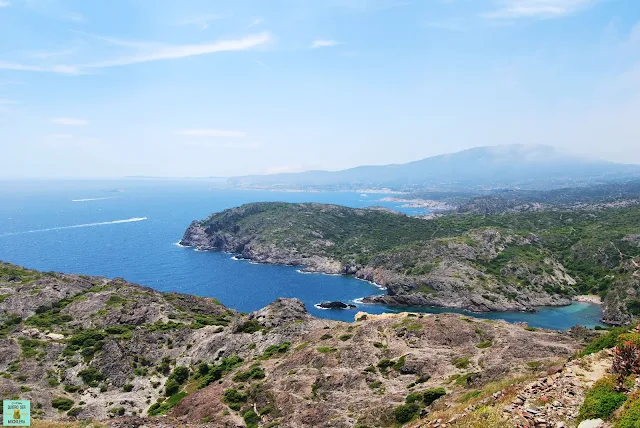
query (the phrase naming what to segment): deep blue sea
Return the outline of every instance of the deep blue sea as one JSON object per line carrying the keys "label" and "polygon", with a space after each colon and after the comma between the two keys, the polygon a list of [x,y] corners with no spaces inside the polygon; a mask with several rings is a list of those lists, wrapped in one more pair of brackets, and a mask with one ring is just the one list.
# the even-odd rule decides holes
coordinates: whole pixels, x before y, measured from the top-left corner
{"label": "deep blue sea", "polygon": [[[297,297],[305,303],[309,312],[319,317],[352,321],[357,310],[377,313],[410,310],[429,312],[447,312],[441,309],[395,308],[357,303],[356,310],[322,310],[314,307],[318,302],[339,300],[349,302],[368,295],[383,293],[380,289],[369,283],[348,277],[298,273],[297,267],[261,265],[233,259],[228,253],[200,252],[176,245],[192,220],[204,218],[213,212],[250,202],[263,201],[311,202],[333,203],[354,207],[382,205],[416,215],[422,210],[378,201],[386,195],[345,192],[301,193],[222,189],[211,181],[197,180],[130,179],[114,181],[18,181],[0,182],[0,260],[40,270],[118,277],[162,291],[174,291],[218,298],[223,304],[240,311],[249,312],[263,307],[279,297]],[[565,308],[545,308],[536,313],[497,313],[474,315],[485,318],[524,321],[535,327],[566,329],[577,324],[592,326],[597,325],[601,314],[599,306],[583,303],[577,303]]]}

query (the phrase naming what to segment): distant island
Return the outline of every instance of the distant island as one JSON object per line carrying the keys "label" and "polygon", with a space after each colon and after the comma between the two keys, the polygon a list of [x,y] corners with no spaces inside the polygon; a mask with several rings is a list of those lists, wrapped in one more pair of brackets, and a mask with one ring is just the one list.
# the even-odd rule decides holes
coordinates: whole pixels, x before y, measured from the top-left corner
{"label": "distant island", "polygon": [[637,222],[640,217],[640,206],[609,208],[536,211],[489,215],[470,214],[445,216],[428,220],[371,209],[357,209],[325,204],[254,203],[213,214],[203,221],[194,221],[185,232],[180,244],[204,250],[228,251],[258,262],[303,266],[306,271],[352,275],[385,288],[385,295],[366,297],[365,302],[392,305],[435,306],[480,311],[534,311],[537,307],[569,305],[576,295],[597,294],[604,298],[603,321],[610,324],[624,324],[640,312],[640,280],[636,258],[640,256],[640,236]]}

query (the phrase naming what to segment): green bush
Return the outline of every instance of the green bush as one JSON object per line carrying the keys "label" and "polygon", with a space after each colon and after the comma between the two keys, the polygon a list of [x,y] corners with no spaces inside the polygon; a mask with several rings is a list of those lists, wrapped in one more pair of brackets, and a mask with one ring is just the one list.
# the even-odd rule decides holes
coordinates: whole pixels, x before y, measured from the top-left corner
{"label": "green bush", "polygon": [[238,325],[234,331],[234,333],[246,333],[250,334],[261,330],[264,327],[256,320],[248,320]]}
{"label": "green bush", "polygon": [[51,401],[51,405],[52,407],[57,409],[60,411],[67,411],[71,409],[73,407],[74,401],[70,399],[63,397],[59,397],[57,398],[56,398]]}
{"label": "green bush", "polygon": [[242,364],[243,360],[237,356],[232,356],[223,359],[219,365],[214,365],[209,367],[206,375],[202,379],[200,383],[199,388],[203,388],[215,381],[217,381],[237,367]]}
{"label": "green bush", "polygon": [[625,404],[620,413],[618,418],[614,424],[614,428],[640,428],[640,394],[635,392]]}
{"label": "green bush", "polygon": [[263,369],[258,365],[253,365],[249,370],[245,371],[240,371],[235,374],[232,381],[239,382],[244,382],[250,379],[261,379],[265,378],[265,374]]}
{"label": "green bush", "polygon": [[606,333],[605,333],[596,338],[588,344],[583,351],[578,354],[579,357],[581,357],[595,353],[605,349],[613,348],[619,343],[620,339],[620,335],[626,332],[629,328],[623,327],[610,328]]}
{"label": "green bush", "polygon": [[78,376],[82,379],[84,383],[92,387],[98,386],[99,382],[105,379],[106,376],[93,367],[89,367],[89,368],[82,370],[78,372]]}
{"label": "green bush", "polygon": [[431,404],[438,399],[443,396],[446,395],[446,391],[442,388],[434,388],[426,390],[423,393],[423,401],[425,405],[429,405]]}
{"label": "green bush", "polygon": [[410,421],[417,415],[421,408],[415,403],[410,403],[412,404],[407,404],[399,406],[394,410],[394,415],[397,422],[402,424],[406,423]]}
{"label": "green bush", "polygon": [[275,355],[279,353],[281,354],[285,353],[289,350],[291,346],[291,342],[285,342],[279,345],[271,345],[264,350],[262,357],[261,355],[261,359],[268,359]]}
{"label": "green bush", "polygon": [[233,388],[228,388],[230,389],[225,390],[223,399],[222,401],[229,406],[232,410],[240,410],[243,403],[247,402],[248,396],[245,394],[240,392]]}
{"label": "green bush", "polygon": [[170,378],[166,381],[165,386],[165,395],[167,396],[171,396],[179,392],[180,388],[180,384],[178,384],[176,380],[172,378]]}
{"label": "green bush", "polygon": [[125,392],[129,392],[133,390],[134,386],[131,384],[125,384],[123,387],[123,391]]}
{"label": "green bush", "polygon": [[181,392],[173,395],[164,401],[155,403],[149,407],[148,412],[147,410],[148,415],[153,416],[161,415],[166,413],[172,408],[176,406],[183,398],[187,396],[187,392]]}
{"label": "green bush", "polygon": [[353,336],[350,334],[344,334],[340,336],[339,335],[339,340],[344,341],[350,340],[349,339]]}
{"label": "green bush", "polygon": [[482,341],[476,345],[477,348],[484,349],[492,346],[492,341],[488,340],[483,340],[485,341]]}
{"label": "green bush", "polygon": [[83,410],[82,407],[75,407],[73,408],[67,412],[67,416],[72,417],[77,417],[81,412]]}
{"label": "green bush", "polygon": [[470,361],[468,357],[461,357],[454,360],[454,364],[456,368],[461,369],[465,369],[469,366],[470,362]]}
{"label": "green bush", "polygon": [[324,346],[321,346],[317,347],[318,352],[325,353],[337,352],[337,349],[333,347]]}
{"label": "green bush", "polygon": [[627,396],[623,393],[619,392],[615,390],[616,383],[614,377],[608,376],[598,380],[586,394],[584,401],[579,411],[578,421],[601,418],[602,419],[608,419],[613,413],[617,409],[627,400]]}
{"label": "green bush", "polygon": [[248,410],[248,411],[244,413],[243,418],[244,421],[247,426],[247,428],[253,428],[257,427],[260,421],[260,417],[252,410]]}
{"label": "green bush", "polygon": [[189,376],[189,370],[187,367],[181,366],[177,366],[179,367],[175,367],[171,375],[170,374],[170,378],[174,379],[179,385],[181,385],[188,380]]}

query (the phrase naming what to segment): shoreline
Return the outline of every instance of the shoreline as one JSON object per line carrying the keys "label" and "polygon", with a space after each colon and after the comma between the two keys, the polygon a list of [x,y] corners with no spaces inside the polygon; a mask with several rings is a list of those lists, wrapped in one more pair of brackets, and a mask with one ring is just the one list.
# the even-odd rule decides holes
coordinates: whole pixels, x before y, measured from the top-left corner
{"label": "shoreline", "polygon": [[572,298],[572,301],[577,302],[589,303],[598,305],[602,305],[603,303],[601,298],[597,295],[577,295]]}

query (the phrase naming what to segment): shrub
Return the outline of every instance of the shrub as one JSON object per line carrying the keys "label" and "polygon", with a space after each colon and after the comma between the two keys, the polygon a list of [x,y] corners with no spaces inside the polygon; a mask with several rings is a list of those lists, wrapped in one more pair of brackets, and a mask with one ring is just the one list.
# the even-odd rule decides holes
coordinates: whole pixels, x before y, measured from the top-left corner
{"label": "shrub", "polygon": [[427,390],[423,392],[423,401],[425,405],[429,405],[431,404],[438,399],[443,396],[446,395],[446,391],[442,388],[433,388]]}
{"label": "shrub", "polygon": [[399,406],[394,410],[394,415],[397,422],[402,424],[406,423],[410,421],[419,413],[420,407],[414,403],[410,403],[412,404],[407,404]]}
{"label": "shrub", "polygon": [[155,403],[149,407],[147,413],[151,416],[155,416],[167,413],[170,409],[177,405],[187,394],[186,392],[181,392],[173,395],[164,401]]}
{"label": "shrub", "polygon": [[262,325],[256,320],[248,320],[243,323],[239,324],[234,331],[234,333],[248,333],[250,334],[261,330],[262,329]]}
{"label": "shrub", "polygon": [[253,410],[249,410],[243,414],[243,419],[247,426],[247,428],[253,428],[257,427],[259,422],[260,422],[260,418]]}
{"label": "shrub", "polygon": [[261,359],[267,359],[279,353],[281,353],[279,354],[285,353],[289,350],[291,346],[291,342],[285,342],[279,345],[271,345],[265,349],[264,353],[261,357]]}
{"label": "shrub", "polygon": [[100,372],[95,368],[89,367],[89,368],[82,370],[77,375],[82,379],[84,383],[92,387],[98,386],[98,383],[106,378],[105,375]]}
{"label": "shrub", "polygon": [[189,376],[189,370],[187,367],[181,366],[177,366],[179,367],[175,367],[171,375],[170,374],[170,378],[174,379],[179,385],[181,385],[188,380]]}
{"label": "shrub", "polygon": [[60,411],[67,411],[71,409],[73,407],[74,401],[70,399],[63,397],[54,398],[51,402],[52,407],[57,409]]}
{"label": "shrub", "polygon": [[640,345],[636,344],[631,341],[627,341],[615,347],[615,354],[612,366],[612,372],[618,375],[617,378],[617,390],[623,390],[625,381],[631,374],[640,374]]}
{"label": "shrub", "polygon": [[317,347],[318,352],[324,353],[328,353],[335,352],[338,350],[336,348],[325,346],[319,346],[321,347]]}
{"label": "shrub", "polygon": [[614,424],[614,428],[638,428],[640,425],[639,423],[640,419],[640,394],[636,393],[631,396],[631,397],[625,404],[620,413],[619,417]]}
{"label": "shrub", "polygon": [[375,381],[368,384],[368,387],[372,389],[376,389],[383,385],[382,384],[380,381]]}
{"label": "shrub", "polygon": [[483,340],[485,341],[482,341],[476,345],[477,348],[484,349],[492,346],[492,341],[488,340]]}
{"label": "shrub", "polygon": [[73,385],[65,385],[64,387],[64,391],[70,393],[74,393],[79,391],[80,389],[80,387]]}
{"label": "shrub", "polygon": [[171,396],[179,392],[180,388],[180,384],[177,383],[175,379],[171,378],[170,378],[166,381],[165,386],[165,395],[167,396]]}
{"label": "shrub", "polygon": [[582,405],[579,412],[578,421],[601,418],[606,419],[610,417],[614,411],[618,408],[625,402],[627,398],[625,394],[615,390],[616,385],[613,376],[609,376],[599,379],[586,394]]}
{"label": "shrub", "polygon": [[265,374],[263,369],[258,365],[254,365],[247,371],[240,371],[235,374],[232,381],[239,382],[244,382],[250,379],[261,379],[265,378]]}
{"label": "shrub", "polygon": [[320,338],[320,340],[327,340],[332,338],[332,335],[328,334],[323,334]]}
{"label": "shrub", "polygon": [[618,327],[614,328],[610,328],[607,332],[596,338],[581,352],[577,355],[581,357],[595,353],[605,349],[613,348],[620,341],[619,336],[627,331],[627,327]]}
{"label": "shrub", "polygon": [[123,391],[125,392],[129,392],[133,390],[134,386],[131,384],[125,384],[123,387]]}
{"label": "shrub", "polygon": [[248,398],[247,395],[240,392],[233,388],[228,388],[230,389],[225,390],[223,399],[222,401],[228,405],[231,409],[235,410],[239,410],[242,404],[246,402]]}
{"label": "shrub", "polygon": [[455,367],[459,369],[465,369],[469,366],[470,362],[469,358],[467,357],[459,357],[461,358],[457,358],[454,362]]}
{"label": "shrub", "polygon": [[340,336],[339,335],[339,340],[344,341],[350,340],[349,339],[353,336],[349,334],[344,334]]}
{"label": "shrub", "polygon": [[211,383],[220,379],[225,375],[230,372],[235,368],[242,364],[243,360],[237,356],[232,356],[223,359],[220,364],[210,367],[209,368],[206,375],[202,379],[200,383],[199,388],[203,388]]}
{"label": "shrub", "polygon": [[390,367],[394,366],[395,362],[393,360],[387,359],[381,359],[377,364],[378,367],[382,370],[384,370]]}

